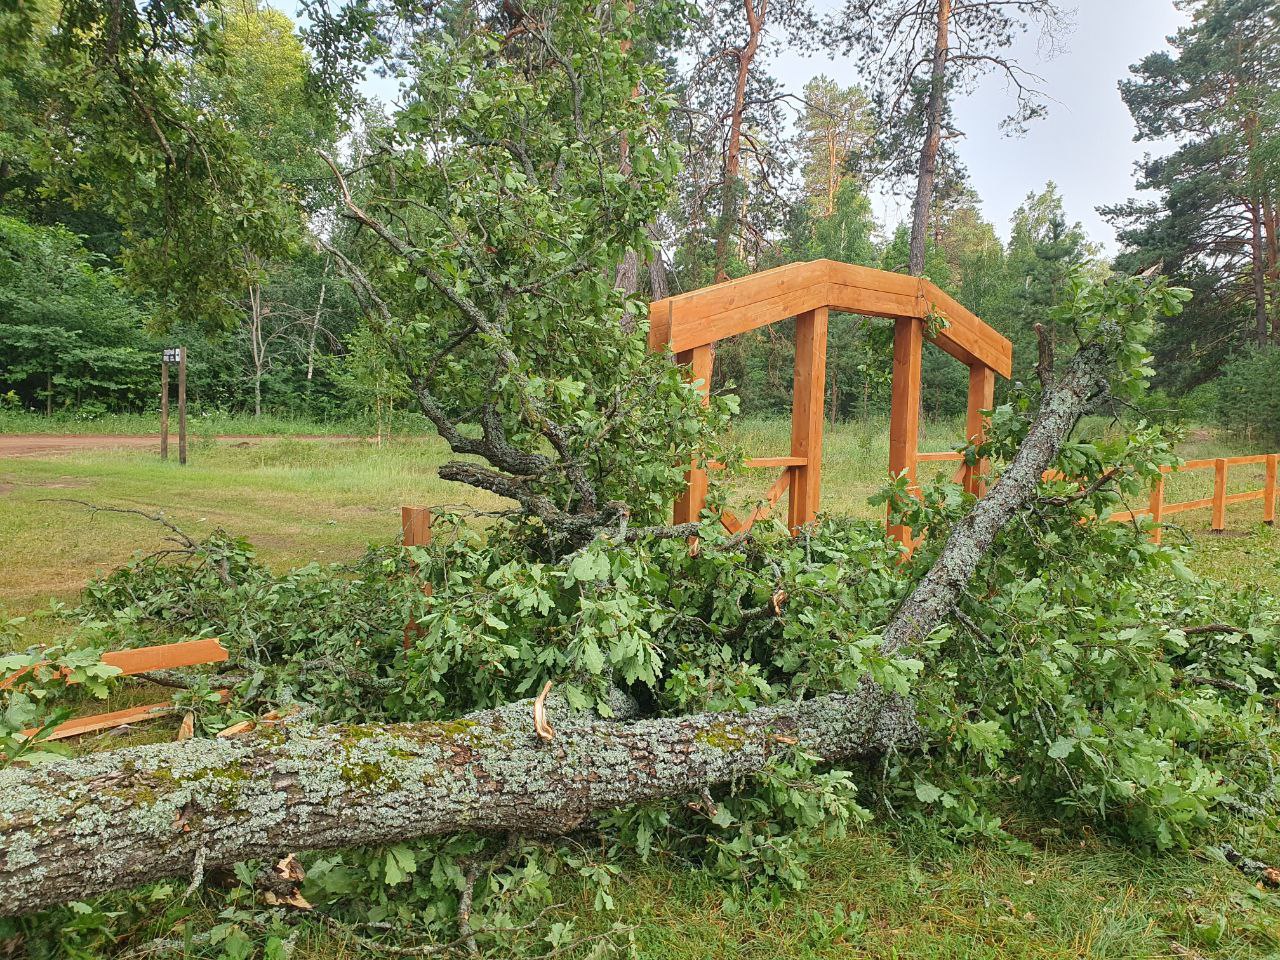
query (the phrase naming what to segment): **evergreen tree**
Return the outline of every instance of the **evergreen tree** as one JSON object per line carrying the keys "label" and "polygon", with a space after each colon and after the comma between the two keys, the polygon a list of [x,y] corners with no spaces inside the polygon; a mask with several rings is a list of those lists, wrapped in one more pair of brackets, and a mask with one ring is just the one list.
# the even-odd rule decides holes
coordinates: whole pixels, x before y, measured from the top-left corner
{"label": "evergreen tree", "polygon": [[1134,201],[1107,209],[1126,247],[1120,262],[1125,269],[1140,269],[1158,263],[1196,293],[1184,315],[1163,325],[1155,347],[1165,381],[1182,388],[1212,377],[1227,355],[1244,343],[1280,342],[1280,240],[1276,188],[1280,173],[1280,98],[1280,10],[1271,0],[1187,0],[1192,22],[1171,38],[1173,53],[1152,53],[1133,68],[1133,79],[1121,83],[1121,93],[1134,119],[1139,140],[1174,143],[1168,155],[1147,158],[1139,165],[1138,188],[1159,191],[1160,200],[1151,204]]}

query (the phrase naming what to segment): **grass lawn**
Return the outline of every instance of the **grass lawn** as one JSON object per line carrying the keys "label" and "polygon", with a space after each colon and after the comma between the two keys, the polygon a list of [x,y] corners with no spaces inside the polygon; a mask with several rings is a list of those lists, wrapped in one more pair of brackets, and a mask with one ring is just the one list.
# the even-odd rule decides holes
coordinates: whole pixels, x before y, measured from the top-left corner
{"label": "grass lawn", "polygon": [[[745,909],[726,905],[726,887],[676,866],[638,866],[618,883],[618,913],[604,921],[592,915],[587,898],[565,907],[588,926],[618,919],[634,926],[639,957],[672,960],[727,958],[1280,957],[1280,897],[1198,852],[1148,857],[1094,836],[1064,836],[1043,824],[1014,824],[1012,830],[1038,848],[1029,858],[983,843],[952,847],[925,827],[883,823],[824,847],[807,889],[774,902],[745,896]],[[278,439],[247,447],[198,441],[185,468],[142,450],[100,451],[0,460],[0,606],[21,615],[55,600],[72,601],[85,580],[161,543],[163,529],[140,516],[92,512],[67,500],[164,513],[193,536],[218,526],[249,538],[272,566],[352,559],[369,543],[396,537],[400,504],[463,504],[491,510],[499,501],[437,479],[434,470],[446,451],[435,439],[398,440],[379,447],[365,441]],[[1280,537],[1261,525],[1259,504],[1229,507],[1227,536],[1208,535],[1208,510],[1180,515],[1193,568],[1228,581],[1280,591]],[[824,465],[823,509],[876,516],[865,500],[878,486],[887,466],[887,432],[882,422],[829,426]],[[787,453],[787,423],[744,423],[737,429],[744,448],[756,455]],[[327,933],[300,944],[293,957],[325,960],[362,955],[360,950]],[[1209,495],[1213,471],[1170,480],[1168,502]],[[1183,451],[1189,458],[1254,452],[1204,434],[1196,434]],[[960,435],[958,424],[928,424],[921,447],[947,450]],[[1243,468],[1232,473],[1232,491],[1261,486],[1261,468]],[[741,490],[749,499],[772,481],[773,474],[762,472]]]}

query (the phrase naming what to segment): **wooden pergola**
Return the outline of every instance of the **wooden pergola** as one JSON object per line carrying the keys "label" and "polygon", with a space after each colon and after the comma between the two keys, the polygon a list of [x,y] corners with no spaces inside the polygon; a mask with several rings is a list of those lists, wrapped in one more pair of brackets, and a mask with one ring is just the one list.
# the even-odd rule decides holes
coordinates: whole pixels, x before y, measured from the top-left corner
{"label": "wooden pergola", "polygon": [[[914,485],[920,461],[962,460],[958,453],[921,454],[918,450],[922,349],[926,337],[969,368],[967,437],[979,440],[985,427],[982,411],[992,408],[995,376],[1010,377],[1012,348],[1008,340],[926,279],[826,260],[792,264],[651,303],[649,345],[656,350],[669,347],[705,395],[710,387],[716,341],[795,317],[795,363],[790,455],[747,459],[747,467],[782,467],[782,474],[766,494],[761,507],[744,520],[726,514],[721,520],[730,531],[741,530],[767,514],[784,493],[789,493],[788,527],[794,531],[816,518],[820,493],[828,316],[831,311],[894,319],[894,328],[889,473],[894,476],[906,474]],[[688,472],[688,488],[674,508],[675,523],[697,520],[706,504],[708,465],[694,465]],[[972,493],[982,494],[985,463],[962,468],[957,476]],[[894,527],[890,532],[909,545],[909,530]],[[937,333],[926,334],[926,319],[940,317],[946,324],[929,324]]]}

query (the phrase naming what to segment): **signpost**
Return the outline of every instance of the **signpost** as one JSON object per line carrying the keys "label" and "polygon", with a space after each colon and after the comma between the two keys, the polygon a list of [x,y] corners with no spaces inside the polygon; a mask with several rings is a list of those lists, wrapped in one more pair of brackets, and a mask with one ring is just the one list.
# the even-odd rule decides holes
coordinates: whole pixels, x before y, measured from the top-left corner
{"label": "signpost", "polygon": [[186,347],[164,348],[162,356],[160,421],[161,435],[161,460],[168,460],[169,420],[169,364],[175,361],[178,365],[178,441],[179,463],[185,465],[187,461],[186,422]]}

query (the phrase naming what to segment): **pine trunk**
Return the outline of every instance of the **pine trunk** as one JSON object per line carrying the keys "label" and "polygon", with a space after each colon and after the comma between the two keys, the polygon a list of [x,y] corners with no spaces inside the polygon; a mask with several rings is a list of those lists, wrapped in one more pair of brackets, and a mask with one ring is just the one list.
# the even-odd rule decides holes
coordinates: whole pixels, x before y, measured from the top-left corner
{"label": "pine trunk", "polygon": [[949,42],[949,25],[951,10],[951,0],[938,0],[937,32],[931,70],[931,84],[926,110],[926,131],[919,162],[916,193],[913,206],[913,221],[910,239],[909,272],[915,276],[922,276],[924,271],[929,218],[936,175],[937,160],[940,149],[946,92],[945,76]]}

